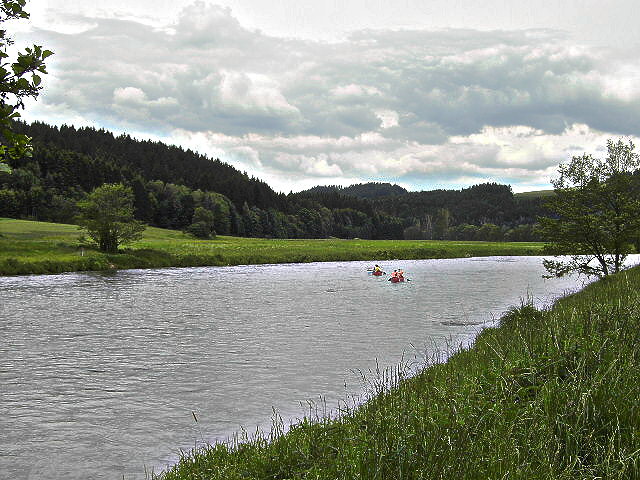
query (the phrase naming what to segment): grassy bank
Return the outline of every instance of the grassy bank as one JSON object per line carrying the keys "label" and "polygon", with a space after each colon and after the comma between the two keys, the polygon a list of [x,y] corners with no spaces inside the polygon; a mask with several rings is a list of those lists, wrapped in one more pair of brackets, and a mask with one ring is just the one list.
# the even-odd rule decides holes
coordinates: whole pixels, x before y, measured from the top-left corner
{"label": "grassy bank", "polygon": [[237,445],[218,444],[200,452],[188,454],[172,469],[161,476],[163,480],[196,479],[507,479],[640,479],[640,382],[637,377],[640,366],[640,269],[634,269],[588,286],[584,291],[559,301],[550,311],[538,311],[527,305],[512,310],[502,318],[498,327],[484,330],[470,349],[456,353],[444,364],[431,365],[415,377],[403,380],[400,371],[392,375],[396,384],[390,391],[373,382],[372,388],[378,392],[364,405],[346,410],[340,419],[308,418],[285,434],[277,423],[270,434]]}
{"label": "grassy bank", "polygon": [[40,273],[57,273],[67,271],[98,270],[113,268],[152,268],[156,267],[222,265],[362,260],[380,261],[398,259],[448,258],[476,256],[505,255],[536,255],[541,253],[542,243],[505,242],[406,241],[388,240],[342,240],[338,239],[318,240],[297,240],[255,239],[221,236],[213,240],[197,240],[180,232],[150,227],[145,231],[143,239],[133,244],[116,255],[104,254],[94,249],[82,248],[78,241],[79,232],[77,226],[0,218],[0,275]]}

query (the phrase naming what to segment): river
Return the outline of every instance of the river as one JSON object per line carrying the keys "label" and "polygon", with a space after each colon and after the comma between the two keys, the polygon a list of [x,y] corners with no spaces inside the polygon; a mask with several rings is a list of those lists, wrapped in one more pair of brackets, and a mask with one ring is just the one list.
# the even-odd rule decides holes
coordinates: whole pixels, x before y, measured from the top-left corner
{"label": "river", "polygon": [[307,412],[309,401],[334,409],[340,401],[362,391],[360,374],[404,362],[418,365],[439,350],[464,343],[508,308],[529,297],[541,306],[582,285],[578,278],[542,279],[541,257],[492,257],[480,258],[384,262],[386,271],[403,266],[409,281],[398,285],[366,273],[371,263],[351,262],[117,271],[0,278],[0,478],[39,480],[144,479],[146,471],[159,471],[177,460],[179,451],[217,439],[224,439],[243,428],[252,433],[257,426],[268,427],[274,408],[287,422]]}

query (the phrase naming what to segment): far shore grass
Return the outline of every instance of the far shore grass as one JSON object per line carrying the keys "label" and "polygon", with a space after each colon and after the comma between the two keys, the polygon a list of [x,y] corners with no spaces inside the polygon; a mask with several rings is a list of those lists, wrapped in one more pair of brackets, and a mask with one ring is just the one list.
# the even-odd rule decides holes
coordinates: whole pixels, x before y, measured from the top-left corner
{"label": "far shore grass", "polygon": [[82,247],[79,241],[80,232],[77,226],[64,224],[0,218],[0,275],[42,274],[75,271],[140,268],[216,266],[255,264],[369,260],[379,262],[397,259],[415,259],[448,258],[502,255],[516,256],[542,255],[543,242],[488,242],[458,241],[327,239],[265,239],[219,236],[212,240],[199,240],[179,231],[148,227],[141,240],[125,247],[117,254],[104,254],[93,248]]}

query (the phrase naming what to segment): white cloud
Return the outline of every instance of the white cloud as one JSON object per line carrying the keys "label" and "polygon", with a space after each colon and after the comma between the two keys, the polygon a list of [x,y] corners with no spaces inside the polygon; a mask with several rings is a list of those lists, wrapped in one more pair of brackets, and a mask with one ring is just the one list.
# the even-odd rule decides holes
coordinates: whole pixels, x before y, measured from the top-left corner
{"label": "white cloud", "polygon": [[348,179],[395,181],[418,188],[453,185],[486,178],[530,185],[547,183],[554,167],[578,146],[587,150],[615,135],[640,136],[640,66],[635,55],[620,55],[568,44],[566,38],[553,31],[401,30],[354,32],[347,40],[329,43],[275,37],[244,27],[227,8],[197,2],[187,6],[172,24],[110,17],[57,17],[58,24],[77,24],[83,28],[42,28],[35,32],[40,42],[55,50],[42,98],[30,108],[27,117],[64,123],[61,118],[81,119],[88,123],[148,133],[217,157],[257,176],[276,180],[287,192],[293,183],[304,186],[313,179],[342,183]]}
{"label": "white cloud", "polygon": [[[387,179],[418,189],[427,182],[430,187],[446,188],[501,179],[531,189],[548,188],[549,179],[555,175],[558,162],[567,162],[571,156],[594,151],[606,143],[607,135],[576,123],[558,134],[550,134],[525,126],[503,127],[485,127],[481,132],[468,136],[454,136],[446,143],[434,145],[388,140],[378,132],[356,138],[302,137],[293,138],[250,135],[243,137],[181,133],[182,144],[191,147],[198,144],[203,151],[223,150],[233,155],[240,150],[240,146],[249,146],[259,160],[250,162],[261,165],[266,178],[270,178],[276,188],[285,191],[307,188],[312,184],[347,184],[346,179]],[[283,172],[292,172],[286,181],[282,179]]]}
{"label": "white cloud", "polygon": [[279,89],[277,82],[266,75],[260,74],[237,72],[221,71],[222,78],[219,86],[220,100],[223,105],[245,111],[257,110],[263,112],[270,112],[286,114],[298,114],[298,109],[289,104]]}
{"label": "white cloud", "polygon": [[144,92],[140,89],[135,87],[126,87],[124,88],[116,88],[114,91],[114,102],[118,104],[125,103],[129,103],[140,104],[146,102],[146,96]]}
{"label": "white cloud", "polygon": [[353,84],[335,86],[329,93],[337,97],[361,97],[377,95],[383,94],[375,87],[366,85],[359,85],[351,83]]}
{"label": "white cloud", "polygon": [[380,110],[375,112],[380,120],[380,128],[385,129],[398,126],[399,124],[399,116],[397,112],[392,110]]}

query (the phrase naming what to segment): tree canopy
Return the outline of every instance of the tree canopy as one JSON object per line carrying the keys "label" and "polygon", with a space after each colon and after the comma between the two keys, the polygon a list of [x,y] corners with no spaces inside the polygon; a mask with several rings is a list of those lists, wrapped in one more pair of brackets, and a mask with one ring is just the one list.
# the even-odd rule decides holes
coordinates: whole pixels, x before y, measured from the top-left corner
{"label": "tree canopy", "polygon": [[104,184],[91,192],[86,199],[77,203],[82,212],[78,219],[78,223],[87,233],[90,238],[102,251],[110,253],[117,253],[119,246],[140,239],[145,227],[142,223],[135,220],[133,203],[134,199],[132,189],[121,184]]}
{"label": "tree canopy", "polygon": [[589,154],[573,157],[569,163],[560,165],[558,178],[552,181],[555,194],[547,204],[553,216],[540,218],[542,232],[551,242],[547,247],[547,252],[557,256],[568,255],[566,259],[544,260],[544,266],[551,275],[560,276],[572,272],[601,277],[621,271],[626,256],[633,251],[633,244],[640,235],[640,160],[633,143],[609,140],[607,144],[607,156],[601,160]]}
{"label": "tree canopy", "polygon": [[204,239],[209,239],[216,236],[215,235],[214,213],[209,209],[202,207],[196,207],[193,214],[192,223],[186,228],[186,232],[197,238]]}
{"label": "tree canopy", "polygon": [[8,159],[30,154],[31,147],[30,138],[23,134],[15,133],[12,127],[13,121],[20,116],[18,110],[24,108],[24,100],[29,97],[36,98],[41,90],[41,75],[47,73],[44,60],[54,53],[37,45],[27,48],[23,52],[19,52],[12,61],[9,51],[14,41],[4,28],[5,24],[8,20],[28,19],[29,15],[24,9],[27,0],[0,0],[0,171],[10,172],[11,170],[7,163]]}

